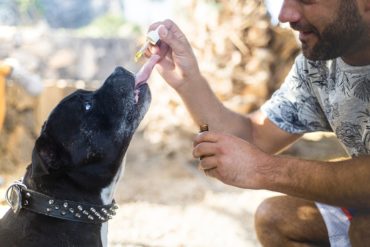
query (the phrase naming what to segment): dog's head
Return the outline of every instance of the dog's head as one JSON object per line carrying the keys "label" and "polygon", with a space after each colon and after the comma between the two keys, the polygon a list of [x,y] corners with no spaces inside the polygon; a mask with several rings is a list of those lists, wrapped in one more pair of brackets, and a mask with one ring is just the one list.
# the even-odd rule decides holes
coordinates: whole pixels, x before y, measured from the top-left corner
{"label": "dog's head", "polygon": [[119,167],[133,135],[148,109],[151,98],[149,87],[145,82],[135,83],[135,75],[119,66],[106,80],[99,90],[91,91],[79,90],[64,98],[53,110],[44,124],[40,135],[35,144],[32,156],[31,178],[35,179],[48,176],[53,179],[64,178],[82,186],[102,188],[111,182]]}

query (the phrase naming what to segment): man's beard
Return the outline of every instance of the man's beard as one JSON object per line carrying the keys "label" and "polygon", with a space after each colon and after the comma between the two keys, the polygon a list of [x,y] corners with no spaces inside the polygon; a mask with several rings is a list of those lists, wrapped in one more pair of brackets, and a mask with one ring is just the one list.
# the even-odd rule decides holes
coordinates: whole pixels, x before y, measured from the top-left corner
{"label": "man's beard", "polygon": [[352,52],[359,50],[365,42],[369,42],[369,37],[367,33],[367,27],[360,15],[355,2],[351,0],[342,0],[340,4],[339,11],[336,19],[325,27],[325,28],[321,33],[314,27],[310,25],[308,29],[312,31],[317,36],[318,40],[316,44],[311,48],[306,43],[302,43],[303,54],[309,59],[314,60],[328,60],[343,56]]}

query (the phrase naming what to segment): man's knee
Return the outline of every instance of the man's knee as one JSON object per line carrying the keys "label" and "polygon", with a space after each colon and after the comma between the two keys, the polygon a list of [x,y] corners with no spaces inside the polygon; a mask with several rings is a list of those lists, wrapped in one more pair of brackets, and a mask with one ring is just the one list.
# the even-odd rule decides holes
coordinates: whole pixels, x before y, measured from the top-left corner
{"label": "man's knee", "polygon": [[256,232],[259,239],[263,246],[297,246],[298,243],[307,245],[304,246],[310,246],[309,243],[319,243],[323,246],[328,246],[328,236],[324,222],[317,208],[313,202],[289,196],[280,196],[267,199],[261,203],[255,214],[255,222]]}
{"label": "man's knee", "polygon": [[255,227],[257,235],[261,243],[263,244],[271,242],[276,241],[282,237],[279,231],[280,225],[282,224],[280,214],[281,216],[281,212],[279,209],[281,206],[281,197],[273,197],[264,200],[259,206],[255,214]]}
{"label": "man's knee", "polygon": [[277,201],[275,197],[266,199],[259,205],[255,214],[255,222],[256,228],[267,226],[271,227],[272,223],[277,223],[278,219],[277,220],[275,216],[276,214],[276,207]]}

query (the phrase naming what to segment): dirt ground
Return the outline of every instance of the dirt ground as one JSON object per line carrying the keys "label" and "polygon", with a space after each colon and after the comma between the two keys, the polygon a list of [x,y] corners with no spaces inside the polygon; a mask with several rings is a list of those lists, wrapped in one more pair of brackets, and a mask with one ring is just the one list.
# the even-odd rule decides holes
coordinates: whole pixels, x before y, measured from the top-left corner
{"label": "dirt ground", "polygon": [[[116,247],[186,247],[223,247],[227,246],[240,247],[259,247],[254,230],[254,213],[259,203],[264,199],[277,193],[266,191],[260,191],[244,190],[228,186],[205,176],[197,169],[197,161],[192,159],[190,153],[175,154],[170,156],[162,154],[138,133],[133,140],[128,151],[125,172],[116,191],[115,198],[120,206],[117,214],[109,225],[109,247]],[[343,154],[341,148],[331,136],[320,135],[309,138],[297,143],[287,151],[307,158],[314,156],[320,159],[337,156]],[[22,169],[14,173],[2,176],[5,180],[0,189],[0,193],[3,194],[7,183],[18,177],[23,173]],[[5,201],[1,200],[0,214],[4,213],[7,208]]]}
{"label": "dirt ground", "polygon": [[[173,157],[165,157],[158,153],[153,154],[147,149],[147,143],[138,137],[133,142],[127,158],[125,174],[116,193],[116,199],[121,206],[117,217],[111,221],[109,236],[111,246],[213,246],[258,246],[253,228],[253,215],[258,203],[270,193],[268,192],[247,191],[230,187],[204,176],[197,168],[197,162],[188,158],[184,154]],[[152,159],[146,159],[144,152]]]}

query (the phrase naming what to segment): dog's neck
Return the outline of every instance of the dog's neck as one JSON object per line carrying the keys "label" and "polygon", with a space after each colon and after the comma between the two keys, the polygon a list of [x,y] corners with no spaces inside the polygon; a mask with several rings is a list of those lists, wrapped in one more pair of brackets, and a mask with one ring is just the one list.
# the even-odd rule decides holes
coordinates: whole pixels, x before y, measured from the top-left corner
{"label": "dog's neck", "polygon": [[[48,195],[52,195],[57,198],[70,200],[75,201],[83,201],[87,203],[96,204],[107,205],[112,203],[113,199],[114,192],[118,183],[120,179],[123,174],[125,165],[125,160],[124,158],[122,164],[119,168],[115,176],[112,180],[110,184],[98,191],[81,190],[74,184],[64,180],[63,178],[59,181],[52,177],[45,176],[41,179],[36,179],[32,178],[31,168],[28,166],[24,179],[25,184],[31,189]],[[99,233],[102,245],[104,247],[108,246],[108,223],[106,222],[96,226],[99,228],[95,228]],[[88,226],[90,229],[91,231],[91,226]]]}
{"label": "dog's neck", "polygon": [[[125,166],[125,159],[124,159],[120,168],[116,174],[116,175],[112,181],[113,182],[101,191],[101,198],[104,204],[108,203],[113,200],[113,196],[115,191],[115,189],[120,179],[123,175]],[[108,223],[103,223],[103,224],[101,228],[101,238],[103,247],[104,247],[108,246]]]}
{"label": "dog's neck", "polygon": [[[111,204],[113,199],[113,195],[114,187],[112,186],[114,178],[110,183],[104,187],[100,188],[95,186],[94,179],[90,179],[88,182],[84,181],[77,181],[73,180],[67,175],[47,175],[40,177],[33,177],[29,166],[25,175],[23,179],[25,185],[30,189],[56,198],[62,200],[67,200],[79,202],[83,202],[91,204],[100,205],[104,205]],[[91,187],[89,186],[81,186],[80,182],[81,183],[91,183]]]}
{"label": "dog's neck", "polygon": [[83,190],[78,188],[73,184],[69,183],[65,178],[57,178],[49,177],[45,176],[42,182],[38,181],[38,179],[33,179],[26,174],[24,178],[24,184],[30,189],[54,198],[61,200],[67,200],[77,202],[84,202],[89,204],[102,205],[104,204],[101,198],[101,191],[95,191]]}

